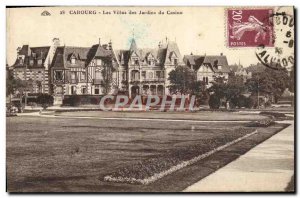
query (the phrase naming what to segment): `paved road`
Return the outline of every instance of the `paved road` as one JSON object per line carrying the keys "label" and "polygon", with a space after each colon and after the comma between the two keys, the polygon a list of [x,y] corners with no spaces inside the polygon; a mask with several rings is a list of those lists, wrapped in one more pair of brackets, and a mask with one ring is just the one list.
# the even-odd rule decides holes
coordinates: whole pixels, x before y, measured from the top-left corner
{"label": "paved road", "polygon": [[294,125],[293,121],[286,121],[283,123],[291,123],[291,125],[261,144],[255,147],[244,155],[220,169],[214,173],[194,184],[184,190],[186,192],[224,192],[231,191],[229,192],[243,191],[241,192],[253,191],[257,192],[264,191],[284,191],[294,173]]}

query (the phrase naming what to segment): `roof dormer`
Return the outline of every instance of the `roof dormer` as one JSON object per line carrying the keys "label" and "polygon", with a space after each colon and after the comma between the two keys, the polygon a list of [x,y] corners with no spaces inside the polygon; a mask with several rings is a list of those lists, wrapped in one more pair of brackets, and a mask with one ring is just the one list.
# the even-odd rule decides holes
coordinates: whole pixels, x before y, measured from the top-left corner
{"label": "roof dormer", "polygon": [[76,60],[77,60],[75,53],[72,53],[71,57],[70,55],[70,62],[72,65],[76,64]]}

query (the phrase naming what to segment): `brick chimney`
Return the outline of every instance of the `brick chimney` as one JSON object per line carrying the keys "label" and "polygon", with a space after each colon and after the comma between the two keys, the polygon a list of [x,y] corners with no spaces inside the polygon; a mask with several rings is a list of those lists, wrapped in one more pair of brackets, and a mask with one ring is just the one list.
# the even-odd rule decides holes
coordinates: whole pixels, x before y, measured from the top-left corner
{"label": "brick chimney", "polygon": [[22,47],[18,47],[17,50],[17,54],[19,55],[21,48]]}

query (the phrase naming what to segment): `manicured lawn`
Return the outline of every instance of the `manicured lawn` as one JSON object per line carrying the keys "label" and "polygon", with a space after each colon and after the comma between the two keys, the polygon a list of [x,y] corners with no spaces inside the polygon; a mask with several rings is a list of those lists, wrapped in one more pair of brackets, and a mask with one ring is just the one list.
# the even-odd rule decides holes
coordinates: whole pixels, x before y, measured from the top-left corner
{"label": "manicured lawn", "polygon": [[136,118],[159,119],[170,119],[191,120],[214,121],[233,121],[238,120],[243,121],[264,119],[268,117],[256,114],[249,114],[234,112],[212,112],[208,111],[192,112],[156,112],[152,111],[148,112],[115,112],[109,111],[105,112],[101,111],[83,111],[81,112],[57,112],[56,115],[67,116],[71,116],[69,117],[75,116],[92,117],[105,118],[109,117],[118,118]]}
{"label": "manicured lawn", "polygon": [[[66,118],[11,117],[7,119],[7,187],[9,192],[24,191],[36,191],[40,192],[55,191],[60,192],[81,191],[85,192],[92,191],[157,191],[161,186],[156,185],[167,180],[168,185],[163,189],[168,191],[168,187],[176,185],[183,176],[169,176],[152,185],[143,187],[139,185],[107,182],[103,181],[104,176],[114,173],[127,167],[134,167],[138,163],[146,162],[152,159],[169,159],[174,156],[174,159],[184,159],[196,154],[209,150],[217,145],[221,145],[235,138],[242,136],[251,131],[242,123],[198,123],[176,122],[107,120]],[[264,139],[272,135],[284,126],[277,124],[268,129],[261,129],[261,134],[265,133]],[[183,190],[183,186],[174,188],[176,190]],[[253,147],[252,142],[248,148]],[[198,175],[193,173],[193,171],[188,174]],[[188,186],[188,181],[183,184]],[[225,159],[232,160],[230,157]]]}

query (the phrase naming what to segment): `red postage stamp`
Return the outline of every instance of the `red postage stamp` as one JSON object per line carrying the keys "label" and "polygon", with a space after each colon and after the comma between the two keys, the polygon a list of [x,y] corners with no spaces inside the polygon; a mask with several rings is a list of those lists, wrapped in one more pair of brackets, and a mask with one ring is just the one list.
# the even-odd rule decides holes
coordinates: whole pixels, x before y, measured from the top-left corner
{"label": "red postage stamp", "polygon": [[267,47],[274,47],[273,18],[273,9],[227,9],[227,42],[228,47],[255,47],[263,45]]}

